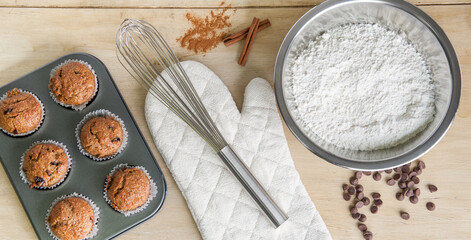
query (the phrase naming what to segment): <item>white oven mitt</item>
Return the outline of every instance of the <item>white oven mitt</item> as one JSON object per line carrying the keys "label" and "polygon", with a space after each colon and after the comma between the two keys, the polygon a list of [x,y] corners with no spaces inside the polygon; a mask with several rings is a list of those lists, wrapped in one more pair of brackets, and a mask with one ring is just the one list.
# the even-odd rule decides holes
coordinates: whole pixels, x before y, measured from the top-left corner
{"label": "white oven mitt", "polygon": [[268,82],[260,78],[253,79],[246,88],[242,112],[239,112],[229,91],[216,74],[202,64],[194,61],[186,61],[181,63],[211,116],[227,141],[275,201],[287,214],[290,218],[276,230],[236,179],[213,150],[188,126],[150,94],[147,94],[145,109],[146,119],[155,143],[173,176],[185,199],[203,238],[212,239],[331,239],[329,232],[309,196],[294,166],[275,104],[274,94]]}

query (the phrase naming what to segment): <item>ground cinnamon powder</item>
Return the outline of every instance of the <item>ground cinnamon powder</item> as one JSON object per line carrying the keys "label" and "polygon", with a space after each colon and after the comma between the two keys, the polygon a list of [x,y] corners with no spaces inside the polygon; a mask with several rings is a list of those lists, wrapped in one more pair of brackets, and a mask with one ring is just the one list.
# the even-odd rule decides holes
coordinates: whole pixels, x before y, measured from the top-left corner
{"label": "ground cinnamon powder", "polygon": [[185,34],[176,39],[180,43],[181,47],[185,48],[196,53],[205,53],[214,48],[220,43],[221,43],[225,34],[224,29],[231,26],[230,20],[230,16],[227,12],[232,6],[221,7],[225,3],[223,2],[220,4],[221,8],[217,10],[211,10],[210,15],[203,18],[194,15],[190,13],[186,13],[186,19],[190,22],[191,26],[185,33]]}

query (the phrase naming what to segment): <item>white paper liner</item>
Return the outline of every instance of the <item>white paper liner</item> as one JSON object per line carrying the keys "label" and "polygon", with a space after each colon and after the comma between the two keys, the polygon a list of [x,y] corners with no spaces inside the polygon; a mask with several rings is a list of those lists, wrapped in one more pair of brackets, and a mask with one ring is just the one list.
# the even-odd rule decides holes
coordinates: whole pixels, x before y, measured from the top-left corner
{"label": "white paper liner", "polygon": [[19,173],[23,181],[24,182],[30,186],[32,184],[27,178],[26,173],[24,173],[23,169],[24,159],[27,152],[33,147],[37,144],[53,144],[58,146],[63,149],[63,150],[67,157],[68,161],[68,168],[66,173],[62,179],[58,182],[55,184],[51,186],[45,187],[40,186],[40,187],[35,186],[34,188],[44,190],[49,189],[47,190],[53,189],[58,186],[63,182],[64,182],[70,172],[72,165],[72,159],[68,151],[67,147],[63,144],[59,142],[52,140],[43,140],[41,141],[37,141],[32,144],[23,154],[20,161],[20,169]]}
{"label": "white paper liner", "polygon": [[[14,137],[19,137],[28,135],[33,133],[37,131],[41,126],[44,120],[45,116],[45,108],[42,102],[36,95],[29,91],[18,88],[16,88],[19,92],[24,93],[28,93],[32,95],[39,103],[41,107],[41,119],[37,127],[34,129],[25,133],[15,134],[11,133],[4,129],[0,127],[1,130],[8,135]],[[0,102],[4,100],[8,97],[8,91],[1,97],[0,98]],[[14,89],[13,87],[12,91]]]}
{"label": "white paper liner", "polygon": [[120,210],[114,207],[111,201],[108,196],[106,189],[107,185],[107,180],[105,179],[104,189],[103,193],[103,197],[110,207],[127,217],[139,212],[145,209],[149,204],[156,196],[158,192],[157,186],[144,167],[140,166],[136,166],[125,164],[119,164],[113,168],[109,174],[109,176],[113,176],[118,170],[130,168],[136,168],[144,172],[144,173],[147,177],[149,179],[150,185],[150,193],[148,198],[146,202],[141,206],[135,209],[130,211],[126,211]]}
{"label": "white paper liner", "polygon": [[55,67],[51,70],[49,79],[50,78],[52,78],[56,71],[60,69],[63,66],[71,62],[78,62],[87,66],[91,71],[94,76],[95,86],[95,90],[90,99],[90,100],[80,105],[74,105],[66,104],[58,100],[54,94],[52,92],[50,88],[49,91],[50,95],[55,102],[62,106],[67,108],[71,108],[77,111],[83,110],[87,105],[96,95],[98,91],[98,81],[97,76],[94,70],[89,63],[86,62],[81,60],[75,59],[68,59]]}
{"label": "white paper liner", "polygon": [[[127,144],[128,134],[124,123],[118,116],[107,110],[103,109],[99,109],[99,110],[94,111],[87,114],[79,123],[76,128],[75,133],[78,147],[81,153],[86,156],[96,161],[102,161],[111,159],[115,157],[121,152],[123,151]],[[105,157],[99,158],[92,155],[85,150],[82,145],[80,138],[80,133],[82,128],[87,121],[93,118],[98,117],[102,117],[104,116],[108,116],[114,118],[114,120],[118,121],[122,128],[123,132],[123,138],[120,146],[116,153],[112,155]]]}
{"label": "white paper liner", "polygon": [[59,202],[67,198],[72,197],[78,197],[83,199],[89,203],[93,210],[94,214],[94,225],[92,229],[88,235],[84,238],[82,239],[90,239],[94,237],[97,233],[99,229],[98,228],[99,213],[100,213],[99,207],[90,199],[87,197],[81,194],[75,192],[73,193],[68,195],[64,195],[57,198],[52,202],[51,206],[47,211],[45,220],[46,226],[46,228],[49,234],[56,240],[61,240],[61,239],[54,235],[51,228],[49,223],[47,220],[54,206]]}

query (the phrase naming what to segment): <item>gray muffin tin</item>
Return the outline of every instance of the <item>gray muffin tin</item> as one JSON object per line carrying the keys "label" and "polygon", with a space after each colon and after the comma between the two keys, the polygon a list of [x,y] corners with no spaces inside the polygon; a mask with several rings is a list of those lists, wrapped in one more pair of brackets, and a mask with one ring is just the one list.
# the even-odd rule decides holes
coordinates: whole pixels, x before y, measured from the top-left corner
{"label": "gray muffin tin", "polygon": [[[14,88],[19,88],[30,91],[39,97],[45,107],[45,120],[37,132],[24,137],[11,137],[1,131],[0,136],[0,160],[32,224],[37,235],[41,239],[52,239],[46,229],[45,220],[46,214],[52,203],[58,197],[76,192],[89,197],[100,209],[98,224],[98,234],[92,239],[106,239],[113,238],[155,215],[162,207],[166,194],[166,182],[162,172],[151,152],[106,67],[100,60],[91,55],[82,53],[74,53],[62,57],[0,88],[0,96]],[[128,143],[124,150],[113,159],[100,162],[95,161],[85,156],[79,151],[74,131],[77,125],[87,113],[100,109],[106,109],[119,116],[124,122],[128,132]],[[127,217],[112,209],[105,201],[103,197],[104,184],[106,176],[114,167],[121,163],[143,166],[157,185],[158,191],[157,195],[143,211]],[[19,172],[21,155],[35,142],[49,139],[57,141],[66,145],[72,158],[72,167],[65,181],[57,187],[51,190],[30,189],[28,185],[22,181]],[[48,86],[50,70],[67,59],[75,59],[82,60],[90,64],[97,74],[98,80],[98,92],[94,99],[81,112],[65,108],[54,102],[49,94]]]}

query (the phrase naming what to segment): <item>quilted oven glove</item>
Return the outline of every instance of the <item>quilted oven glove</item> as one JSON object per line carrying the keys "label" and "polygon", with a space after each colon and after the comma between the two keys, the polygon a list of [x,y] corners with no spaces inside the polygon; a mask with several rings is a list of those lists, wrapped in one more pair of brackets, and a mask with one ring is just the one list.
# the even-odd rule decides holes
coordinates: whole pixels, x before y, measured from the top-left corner
{"label": "quilted oven glove", "polygon": [[228,143],[244,162],[273,199],[290,218],[276,230],[271,224],[235,177],[230,172],[218,156],[194,131],[150,94],[147,94],[145,106],[146,119],[155,143],[184,197],[203,239],[331,239],[329,232],[304,187],[292,161],[280,119],[276,108],[274,94],[268,82],[260,78],[253,79],[246,88],[242,112],[240,113],[227,88],[215,73],[202,64],[194,61],[186,61],[181,63],[211,116]]}

